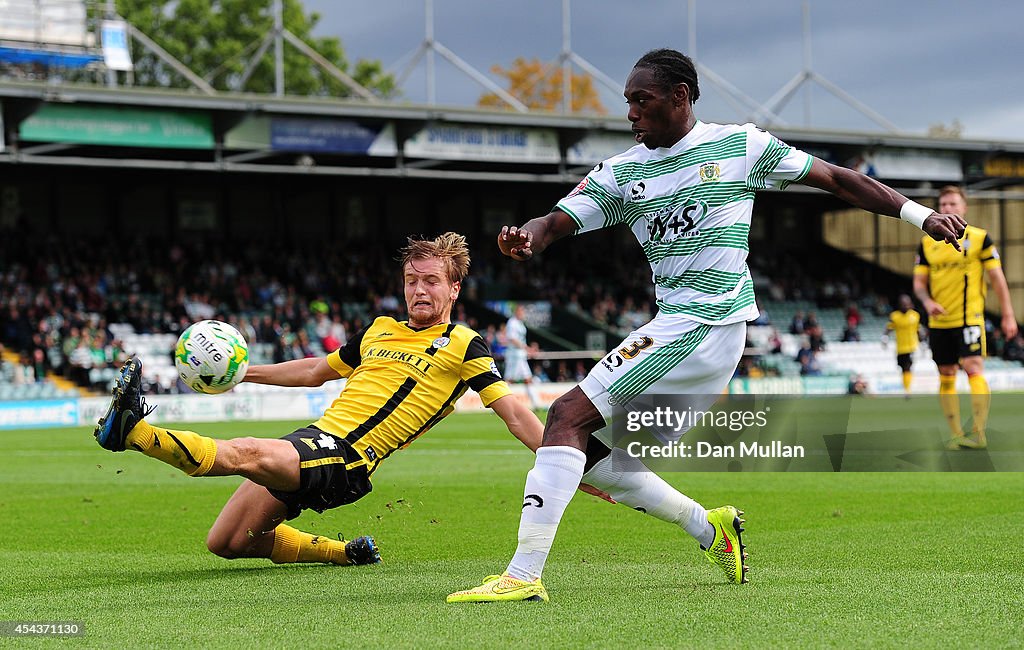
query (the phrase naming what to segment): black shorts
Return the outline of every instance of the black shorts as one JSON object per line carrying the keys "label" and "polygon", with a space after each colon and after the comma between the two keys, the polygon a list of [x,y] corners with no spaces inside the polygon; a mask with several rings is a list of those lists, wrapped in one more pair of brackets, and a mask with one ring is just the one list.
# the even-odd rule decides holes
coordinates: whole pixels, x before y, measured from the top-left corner
{"label": "black shorts", "polygon": [[903,354],[897,354],[896,361],[897,359],[897,365],[901,368],[903,372],[910,372],[913,362],[911,353],[907,353]]}
{"label": "black shorts", "polygon": [[343,439],[310,425],[285,436],[281,439],[290,441],[298,452],[300,463],[300,488],[293,492],[268,489],[271,494],[288,507],[288,520],[296,518],[305,508],[320,512],[357,501],[372,490],[365,462],[359,454]]}
{"label": "black shorts", "polygon": [[985,356],[985,331],[983,325],[970,325],[965,327],[945,328],[941,329],[929,328],[929,343],[934,361],[938,365],[957,365],[962,358],[974,356]]}

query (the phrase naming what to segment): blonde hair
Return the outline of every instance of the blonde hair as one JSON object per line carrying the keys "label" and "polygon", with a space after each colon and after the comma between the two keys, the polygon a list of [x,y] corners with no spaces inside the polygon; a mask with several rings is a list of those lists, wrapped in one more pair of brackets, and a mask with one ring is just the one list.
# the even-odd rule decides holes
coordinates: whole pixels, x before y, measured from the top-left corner
{"label": "blonde hair", "polygon": [[959,186],[953,185],[948,185],[942,187],[939,191],[938,195],[940,198],[945,195],[950,194],[956,194],[960,196],[962,200],[966,203],[967,198],[965,194],[963,189]]}
{"label": "blonde hair", "polygon": [[407,238],[407,245],[399,251],[399,258],[403,267],[412,260],[436,257],[443,260],[447,269],[448,278],[453,283],[460,282],[467,276],[470,263],[470,256],[465,236],[452,232],[446,232],[431,240],[411,237]]}

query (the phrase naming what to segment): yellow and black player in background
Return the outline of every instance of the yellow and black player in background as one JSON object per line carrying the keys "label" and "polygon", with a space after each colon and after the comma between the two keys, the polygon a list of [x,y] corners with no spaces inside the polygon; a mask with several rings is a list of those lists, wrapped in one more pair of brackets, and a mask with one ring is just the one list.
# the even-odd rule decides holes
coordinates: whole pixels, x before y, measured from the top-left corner
{"label": "yellow and black player in background", "polygon": [[[921,241],[914,269],[914,292],[927,310],[930,346],[940,374],[940,403],[951,432],[948,449],[987,447],[985,431],[990,403],[989,386],[984,376],[985,334],[984,308],[986,291],[986,277],[996,293],[1000,305],[1002,330],[1008,339],[1015,337],[1018,328],[1006,281],[994,243],[985,230],[968,225],[960,242],[961,251],[927,237]],[[968,376],[972,397],[973,427],[970,437],[965,435],[962,427],[955,384],[959,365]],[[960,187],[948,186],[940,189],[938,211],[964,216],[967,209],[966,197]]]}
{"label": "yellow and black player in background", "polygon": [[920,315],[913,307],[912,301],[909,295],[903,294],[899,296],[896,311],[891,312],[887,330],[895,333],[896,344],[897,364],[901,368],[904,391],[908,398],[911,392],[913,353],[917,350],[919,341]]}

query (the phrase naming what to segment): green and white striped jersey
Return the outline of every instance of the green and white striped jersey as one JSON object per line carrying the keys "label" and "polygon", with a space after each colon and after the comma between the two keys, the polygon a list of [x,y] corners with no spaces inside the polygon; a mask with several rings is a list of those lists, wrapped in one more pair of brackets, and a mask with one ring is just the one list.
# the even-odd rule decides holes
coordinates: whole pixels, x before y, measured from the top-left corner
{"label": "green and white striped jersey", "polygon": [[650,149],[640,144],[599,164],[555,207],[575,219],[578,234],[623,223],[628,224],[644,250],[652,270],[660,313],[681,315],[692,320],[713,325],[752,320],[758,316],[750,273],[746,264],[749,231],[755,190],[781,188],[806,176],[814,158],[752,125],[716,125],[698,121],[692,130],[671,148]]}

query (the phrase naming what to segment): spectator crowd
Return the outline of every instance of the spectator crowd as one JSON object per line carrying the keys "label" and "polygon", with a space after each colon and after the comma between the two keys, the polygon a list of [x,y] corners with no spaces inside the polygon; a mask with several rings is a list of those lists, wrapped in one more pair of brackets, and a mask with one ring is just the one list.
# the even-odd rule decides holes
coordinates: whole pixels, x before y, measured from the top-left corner
{"label": "spectator crowd", "polygon": [[[162,241],[134,241],[107,255],[110,247],[99,239],[55,237],[46,238],[4,237],[0,242],[0,337],[13,381],[42,381],[50,372],[90,388],[93,368],[117,368],[130,353],[111,324],[128,324],[135,333],[178,333],[193,322],[210,317],[232,322],[248,340],[269,351],[265,361],[278,362],[333,352],[375,315],[405,316],[403,292],[391,244],[318,242],[190,240],[166,246]],[[649,275],[635,271],[646,263],[637,245],[606,237],[589,246],[557,246],[529,264],[512,263],[487,246],[475,247],[473,265],[452,318],[481,332],[499,363],[506,345],[501,320],[481,324],[466,309],[485,291],[489,298],[541,300],[572,313],[619,339],[648,320],[658,311]],[[750,259],[760,297],[770,304],[791,301],[809,302],[822,309],[844,309],[846,325],[839,340],[858,341],[863,311],[886,317],[891,309],[885,296],[870,289],[872,269],[851,264],[820,266],[792,254],[766,260],[754,253]],[[772,321],[770,311],[759,303],[762,314],[753,324],[776,327],[769,355],[781,353],[778,330],[802,337],[797,360],[802,375],[814,375],[822,372],[815,355],[828,343],[814,311],[796,311],[787,326]],[[534,343],[530,363],[538,381],[580,381],[594,361],[540,359]],[[1024,362],[1024,337],[1005,342],[995,330],[988,337],[992,353]],[[776,372],[756,355],[740,364],[737,375],[759,376]],[[823,275],[809,268],[839,268],[838,275]]]}

